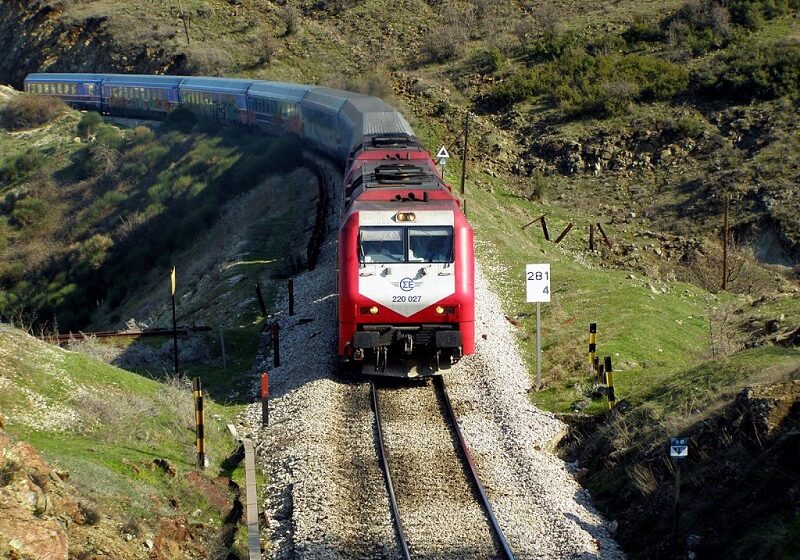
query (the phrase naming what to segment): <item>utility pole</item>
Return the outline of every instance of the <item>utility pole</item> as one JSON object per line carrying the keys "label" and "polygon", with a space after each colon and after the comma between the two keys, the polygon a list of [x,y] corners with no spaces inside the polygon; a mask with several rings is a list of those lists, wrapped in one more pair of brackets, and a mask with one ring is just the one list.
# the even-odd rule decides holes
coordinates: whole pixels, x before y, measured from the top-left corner
{"label": "utility pole", "polygon": [[723,226],[723,252],[722,275],[722,285],[721,287],[723,291],[727,290],[728,270],[728,262],[729,218],[730,195],[726,194],[725,201],[724,228]]}
{"label": "utility pole", "polygon": [[190,44],[190,38],[187,19],[186,14],[183,8],[182,1],[178,0],[178,4],[180,12],[180,16],[183,22],[184,29],[187,42],[187,45]]}
{"label": "utility pole", "polygon": [[461,188],[461,193],[465,215],[466,213],[465,184],[466,177],[468,148],[469,126],[470,114],[468,110],[465,117],[464,138],[464,144],[462,157]]}

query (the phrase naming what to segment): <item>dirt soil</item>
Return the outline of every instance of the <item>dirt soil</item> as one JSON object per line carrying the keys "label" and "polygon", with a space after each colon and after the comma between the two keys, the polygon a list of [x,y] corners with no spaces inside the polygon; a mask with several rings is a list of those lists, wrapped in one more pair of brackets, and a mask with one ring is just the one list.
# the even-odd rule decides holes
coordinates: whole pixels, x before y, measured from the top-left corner
{"label": "dirt soil", "polygon": [[[15,560],[124,560],[147,559],[172,560],[206,558],[218,538],[213,527],[187,520],[187,516],[179,511],[173,516],[162,518],[158,527],[152,529],[118,519],[98,512],[90,499],[80,494],[69,482],[69,472],[48,465],[33,447],[6,434],[0,416],[0,557]],[[211,481],[199,475],[189,475],[204,487],[211,502],[225,513],[231,508],[227,490],[229,479],[219,478]]]}
{"label": "dirt soil", "polygon": [[[800,381],[743,389],[734,401],[716,415],[699,422],[682,435],[690,438],[689,457],[681,464],[680,517],[677,540],[672,530],[675,486],[675,468],[668,457],[668,442],[645,449],[631,447],[623,452],[608,453],[595,420],[583,419],[565,448],[570,461],[578,461],[587,485],[605,514],[619,523],[618,541],[633,558],[663,559],[674,558],[715,559],[800,558],[800,479],[797,466],[800,462]],[[615,411],[598,422],[608,425],[620,421],[623,415]]]}

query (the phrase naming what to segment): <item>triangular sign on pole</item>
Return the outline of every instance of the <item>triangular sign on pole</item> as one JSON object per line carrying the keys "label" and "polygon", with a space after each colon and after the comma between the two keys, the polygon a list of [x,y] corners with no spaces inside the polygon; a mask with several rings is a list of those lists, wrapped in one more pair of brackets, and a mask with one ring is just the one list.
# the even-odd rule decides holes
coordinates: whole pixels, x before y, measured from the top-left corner
{"label": "triangular sign on pole", "polygon": [[450,155],[445,146],[442,146],[439,150],[436,156],[437,159],[445,159],[450,158]]}

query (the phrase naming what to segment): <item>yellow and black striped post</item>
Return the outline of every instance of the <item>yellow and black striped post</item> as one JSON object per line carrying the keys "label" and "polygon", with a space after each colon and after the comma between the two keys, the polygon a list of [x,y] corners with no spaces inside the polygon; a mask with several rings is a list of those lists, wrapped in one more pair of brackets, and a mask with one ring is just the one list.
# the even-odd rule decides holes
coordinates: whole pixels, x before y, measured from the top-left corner
{"label": "yellow and black striped post", "polygon": [[597,323],[590,323],[589,328],[588,355],[590,367],[590,372],[595,374],[596,370],[595,362],[596,346],[596,339]]}
{"label": "yellow and black striped post", "polygon": [[204,432],[204,417],[203,400],[200,377],[193,378],[193,392],[195,404],[196,438],[197,455],[198,453],[197,464],[198,468],[205,469]]}
{"label": "yellow and black striped post", "polygon": [[608,404],[609,410],[613,409],[616,403],[616,399],[611,358],[609,355],[604,358],[604,365],[605,373],[607,380],[607,387]]}

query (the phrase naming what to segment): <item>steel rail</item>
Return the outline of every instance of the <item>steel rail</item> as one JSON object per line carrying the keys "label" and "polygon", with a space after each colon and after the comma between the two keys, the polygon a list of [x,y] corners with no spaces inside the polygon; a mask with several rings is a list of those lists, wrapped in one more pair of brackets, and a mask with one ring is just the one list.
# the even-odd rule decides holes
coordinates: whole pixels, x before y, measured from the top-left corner
{"label": "steel rail", "polygon": [[371,380],[370,383],[372,402],[375,417],[378,442],[378,448],[380,461],[383,472],[388,493],[389,494],[390,504],[397,534],[405,560],[411,560],[411,556],[405,531],[400,515],[386,453],[383,436],[378,395],[375,380]]}
{"label": "steel rail", "polygon": [[485,512],[489,520],[498,542],[502,548],[505,558],[509,560],[514,560],[514,556],[490,504],[489,500],[481,483],[471,457],[469,453],[467,444],[460,429],[448,394],[446,390],[443,378],[438,375],[433,377],[434,386],[442,397],[445,408],[461,449],[466,460],[473,483],[482,503]]}

